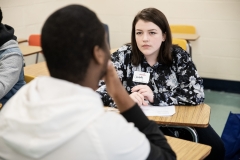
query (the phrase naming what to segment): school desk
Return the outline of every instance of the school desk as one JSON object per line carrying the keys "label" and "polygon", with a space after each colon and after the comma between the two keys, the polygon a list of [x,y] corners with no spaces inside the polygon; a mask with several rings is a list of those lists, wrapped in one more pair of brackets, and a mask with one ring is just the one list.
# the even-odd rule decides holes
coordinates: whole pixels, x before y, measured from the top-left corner
{"label": "school desk", "polygon": [[[171,116],[148,116],[149,119],[154,121],[159,125],[165,127],[183,128],[187,130],[191,133],[194,142],[198,142],[198,137],[197,133],[193,127],[197,127],[204,128],[208,126],[209,125],[210,113],[210,107],[206,104],[202,103],[202,104],[195,106],[175,106],[175,114]],[[105,110],[109,110],[114,111],[114,109],[110,107],[105,107]]]}
{"label": "school desk", "polygon": [[38,53],[42,51],[42,48],[38,46],[33,46],[23,45],[19,45],[19,47],[23,55],[23,56],[27,56]]}
{"label": "school desk", "polygon": [[28,40],[26,39],[21,38],[17,38],[17,42],[20,43],[28,42]]}
{"label": "school desk", "polygon": [[173,150],[176,154],[177,156],[177,160],[201,160],[205,158],[209,155],[211,151],[211,147],[207,145],[197,143],[189,141],[176,138],[168,136],[165,136],[169,144]]}
{"label": "school desk", "polygon": [[24,75],[26,75],[32,77],[44,76],[48,76],[50,75],[48,70],[47,67],[46,62],[40,62],[40,63],[29,65],[25,67],[24,68]]}

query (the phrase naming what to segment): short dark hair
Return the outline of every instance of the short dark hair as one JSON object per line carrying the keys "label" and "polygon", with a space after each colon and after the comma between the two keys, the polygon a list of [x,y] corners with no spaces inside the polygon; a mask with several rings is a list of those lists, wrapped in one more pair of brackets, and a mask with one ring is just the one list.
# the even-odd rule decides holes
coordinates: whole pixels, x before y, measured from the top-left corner
{"label": "short dark hair", "polygon": [[42,29],[41,41],[43,53],[45,57],[49,71],[52,77],[63,79],[76,83],[83,81],[91,59],[93,58],[93,52],[94,46],[98,46],[104,50],[107,48],[105,38],[105,32],[104,28],[102,24],[94,12],[83,6],[79,5],[69,5],[54,12],[46,21]]}
{"label": "short dark hair", "polygon": [[135,36],[135,29],[136,23],[140,20],[146,21],[147,22],[151,22],[157,25],[162,31],[166,36],[166,37],[165,41],[161,45],[157,59],[158,62],[169,65],[172,64],[172,55],[171,51],[172,47],[172,40],[170,28],[167,20],[165,16],[162,12],[155,8],[146,8],[139,12],[135,17],[132,24],[132,28],[131,41],[132,49],[133,53],[132,60],[133,65],[139,65],[143,59],[143,55],[139,49],[138,49]]}
{"label": "short dark hair", "polygon": [[0,8],[0,23],[2,23],[3,16],[2,13],[1,6]]}

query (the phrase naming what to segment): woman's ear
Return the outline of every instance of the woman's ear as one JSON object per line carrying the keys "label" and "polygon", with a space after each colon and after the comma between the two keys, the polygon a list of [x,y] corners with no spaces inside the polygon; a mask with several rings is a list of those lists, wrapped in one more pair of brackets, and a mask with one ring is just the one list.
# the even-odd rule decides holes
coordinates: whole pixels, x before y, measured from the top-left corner
{"label": "woman's ear", "polygon": [[102,65],[105,61],[104,62],[105,58],[105,54],[103,50],[103,48],[102,50],[99,46],[95,46],[93,50],[93,56],[94,60],[97,64],[101,64]]}
{"label": "woman's ear", "polygon": [[166,32],[162,34],[163,38],[163,43],[166,39]]}

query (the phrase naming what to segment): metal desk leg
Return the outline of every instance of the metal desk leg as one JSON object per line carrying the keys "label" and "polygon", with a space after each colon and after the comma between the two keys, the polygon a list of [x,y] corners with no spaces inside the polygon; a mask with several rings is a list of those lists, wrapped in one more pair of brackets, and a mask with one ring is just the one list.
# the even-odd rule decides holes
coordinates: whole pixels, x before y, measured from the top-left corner
{"label": "metal desk leg", "polygon": [[36,65],[38,63],[38,59],[39,53],[37,53],[36,58]]}
{"label": "metal desk leg", "polygon": [[195,129],[191,127],[185,126],[162,126],[160,127],[165,127],[178,128],[183,128],[190,132],[193,138],[193,142],[194,142],[198,143],[199,139],[198,141],[198,135]]}
{"label": "metal desk leg", "polygon": [[187,42],[189,47],[189,52],[191,59],[192,57],[192,49],[191,44],[188,40]]}

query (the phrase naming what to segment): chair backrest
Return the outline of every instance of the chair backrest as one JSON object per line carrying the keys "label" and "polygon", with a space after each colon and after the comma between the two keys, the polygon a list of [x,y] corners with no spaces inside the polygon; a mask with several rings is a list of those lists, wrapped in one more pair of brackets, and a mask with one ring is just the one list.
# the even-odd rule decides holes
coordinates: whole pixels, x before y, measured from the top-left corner
{"label": "chair backrest", "polygon": [[190,25],[170,25],[171,32],[174,33],[190,34],[196,34],[196,30],[194,26]]}
{"label": "chair backrest", "polygon": [[172,44],[178,45],[179,46],[186,51],[188,51],[188,45],[186,40],[182,39],[172,38]]}
{"label": "chair backrest", "polygon": [[24,75],[24,79],[26,83],[28,83],[36,77],[34,77],[26,75]]}
{"label": "chair backrest", "polygon": [[29,36],[29,40],[28,41],[30,46],[41,46],[41,35],[37,34],[33,34]]}

